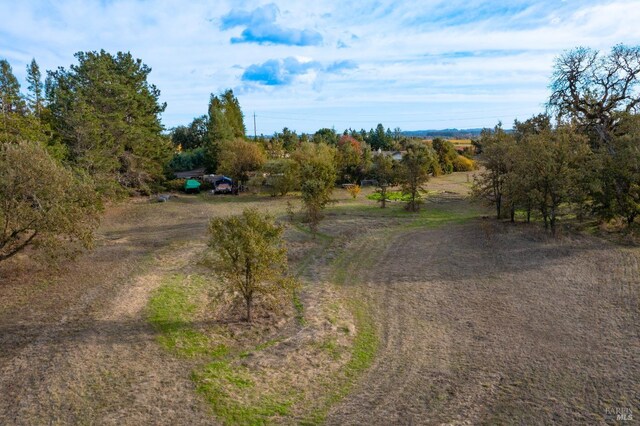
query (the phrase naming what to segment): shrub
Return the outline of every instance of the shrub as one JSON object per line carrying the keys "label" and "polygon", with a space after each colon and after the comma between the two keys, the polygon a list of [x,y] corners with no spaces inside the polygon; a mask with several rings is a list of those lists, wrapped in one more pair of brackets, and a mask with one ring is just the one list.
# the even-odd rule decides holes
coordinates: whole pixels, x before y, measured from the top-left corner
{"label": "shrub", "polygon": [[350,185],[346,188],[349,193],[352,197],[355,200],[361,191],[361,187],[360,186],[356,184],[357,185]]}
{"label": "shrub", "polygon": [[462,155],[458,155],[453,162],[454,171],[459,172],[471,171],[476,169],[476,165],[474,161]]}
{"label": "shrub", "polygon": [[180,191],[184,189],[184,184],[185,186],[186,179],[173,179],[165,182],[164,186],[165,186],[167,190],[174,191]]}

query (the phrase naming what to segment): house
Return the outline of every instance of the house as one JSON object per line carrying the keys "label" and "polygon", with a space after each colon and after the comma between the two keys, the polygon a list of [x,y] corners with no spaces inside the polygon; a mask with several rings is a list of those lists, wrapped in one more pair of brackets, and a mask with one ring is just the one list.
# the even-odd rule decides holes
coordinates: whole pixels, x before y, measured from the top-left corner
{"label": "house", "polygon": [[181,172],[176,172],[174,176],[178,179],[183,179],[200,178],[205,172],[205,168],[200,168],[192,170]]}
{"label": "house", "polygon": [[374,155],[381,155],[391,157],[393,160],[398,161],[402,160],[404,153],[401,151],[383,151],[379,148],[378,150],[373,152]]}

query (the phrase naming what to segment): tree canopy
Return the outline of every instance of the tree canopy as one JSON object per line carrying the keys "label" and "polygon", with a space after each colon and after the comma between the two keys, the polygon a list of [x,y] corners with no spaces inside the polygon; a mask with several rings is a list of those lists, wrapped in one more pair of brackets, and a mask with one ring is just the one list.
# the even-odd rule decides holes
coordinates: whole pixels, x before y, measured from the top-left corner
{"label": "tree canopy", "polygon": [[149,190],[149,183],[162,179],[163,166],[170,158],[172,149],[169,140],[161,134],[163,128],[159,117],[167,105],[159,102],[160,91],[147,80],[152,69],[128,53],[119,52],[113,55],[103,50],[99,52],[80,52],[75,55],[78,63],[67,69],[61,68],[49,73],[47,81],[47,99],[52,116],[53,127],[68,148],[70,161],[96,177],[101,185],[99,190],[104,193],[116,190],[113,185],[145,192]]}
{"label": "tree canopy", "polygon": [[259,212],[254,209],[245,209],[241,215],[224,218],[212,218],[209,224],[209,245],[216,258],[215,271],[225,282],[230,290],[241,296],[245,304],[247,321],[252,321],[254,303],[258,300],[267,306],[273,308],[289,299],[283,296],[291,296],[297,282],[288,276],[287,251],[282,238],[284,228],[276,223],[273,217]]}
{"label": "tree canopy", "polygon": [[618,123],[618,113],[636,113],[640,100],[640,92],[638,88],[638,78],[640,74],[640,46],[631,47],[620,44],[613,47],[607,56],[596,50],[582,47],[565,52],[556,59],[551,87],[552,93],[548,105],[559,114],[577,120],[591,135],[593,141],[606,144],[611,141],[612,132]]}
{"label": "tree canopy", "polygon": [[101,205],[93,190],[92,182],[86,175],[74,173],[63,166],[49,155],[44,147],[37,143],[17,139],[14,143],[0,143],[0,261],[8,259],[30,245],[42,248],[44,253],[53,258],[75,253],[77,247],[72,243],[77,242],[86,248],[91,246],[93,239],[93,232],[98,224],[98,215]]}

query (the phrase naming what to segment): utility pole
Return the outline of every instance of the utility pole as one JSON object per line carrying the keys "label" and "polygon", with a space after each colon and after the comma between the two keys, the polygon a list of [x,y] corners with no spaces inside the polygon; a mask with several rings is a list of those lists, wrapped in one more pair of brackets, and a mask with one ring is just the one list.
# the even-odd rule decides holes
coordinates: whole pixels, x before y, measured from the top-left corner
{"label": "utility pole", "polygon": [[256,117],[255,110],[253,114],[254,128],[254,141],[258,140],[257,139],[256,122]]}

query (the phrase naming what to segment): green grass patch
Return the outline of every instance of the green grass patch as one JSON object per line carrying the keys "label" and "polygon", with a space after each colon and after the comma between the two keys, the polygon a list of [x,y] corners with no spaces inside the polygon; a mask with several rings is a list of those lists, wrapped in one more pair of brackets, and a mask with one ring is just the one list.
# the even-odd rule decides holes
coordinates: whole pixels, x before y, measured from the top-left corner
{"label": "green grass patch", "polygon": [[[388,191],[386,194],[386,199],[389,201],[395,201],[408,202],[411,198],[409,194],[404,194],[400,191]],[[379,201],[383,198],[380,192],[375,192],[370,194],[365,198],[375,201]]]}
{"label": "green grass patch", "polygon": [[196,390],[207,400],[216,416],[226,424],[239,425],[260,425],[272,423],[275,417],[287,415],[293,402],[293,397],[260,392],[256,392],[255,385],[248,371],[240,365],[233,365],[226,361],[215,361],[206,365],[192,374],[192,379],[196,385]]}
{"label": "green grass patch", "polygon": [[273,346],[277,344],[283,339],[280,338],[276,338],[278,339],[272,339],[262,343],[256,346],[253,350],[245,351],[239,354],[240,358],[244,358],[248,357],[251,353],[258,352]]}
{"label": "green grass patch", "polygon": [[292,298],[292,302],[296,313],[296,320],[299,325],[305,325],[306,321],[304,315],[304,306],[301,299],[300,298],[298,291],[295,291]]}
{"label": "green grass patch", "polygon": [[148,306],[148,320],[160,333],[158,340],[161,345],[170,351],[184,357],[205,356],[223,356],[229,351],[225,345],[214,345],[209,337],[193,327],[194,320],[200,306],[203,302],[201,295],[207,283],[203,278],[198,276],[186,277],[182,275],[174,275],[164,279],[163,284],[153,293]]}

